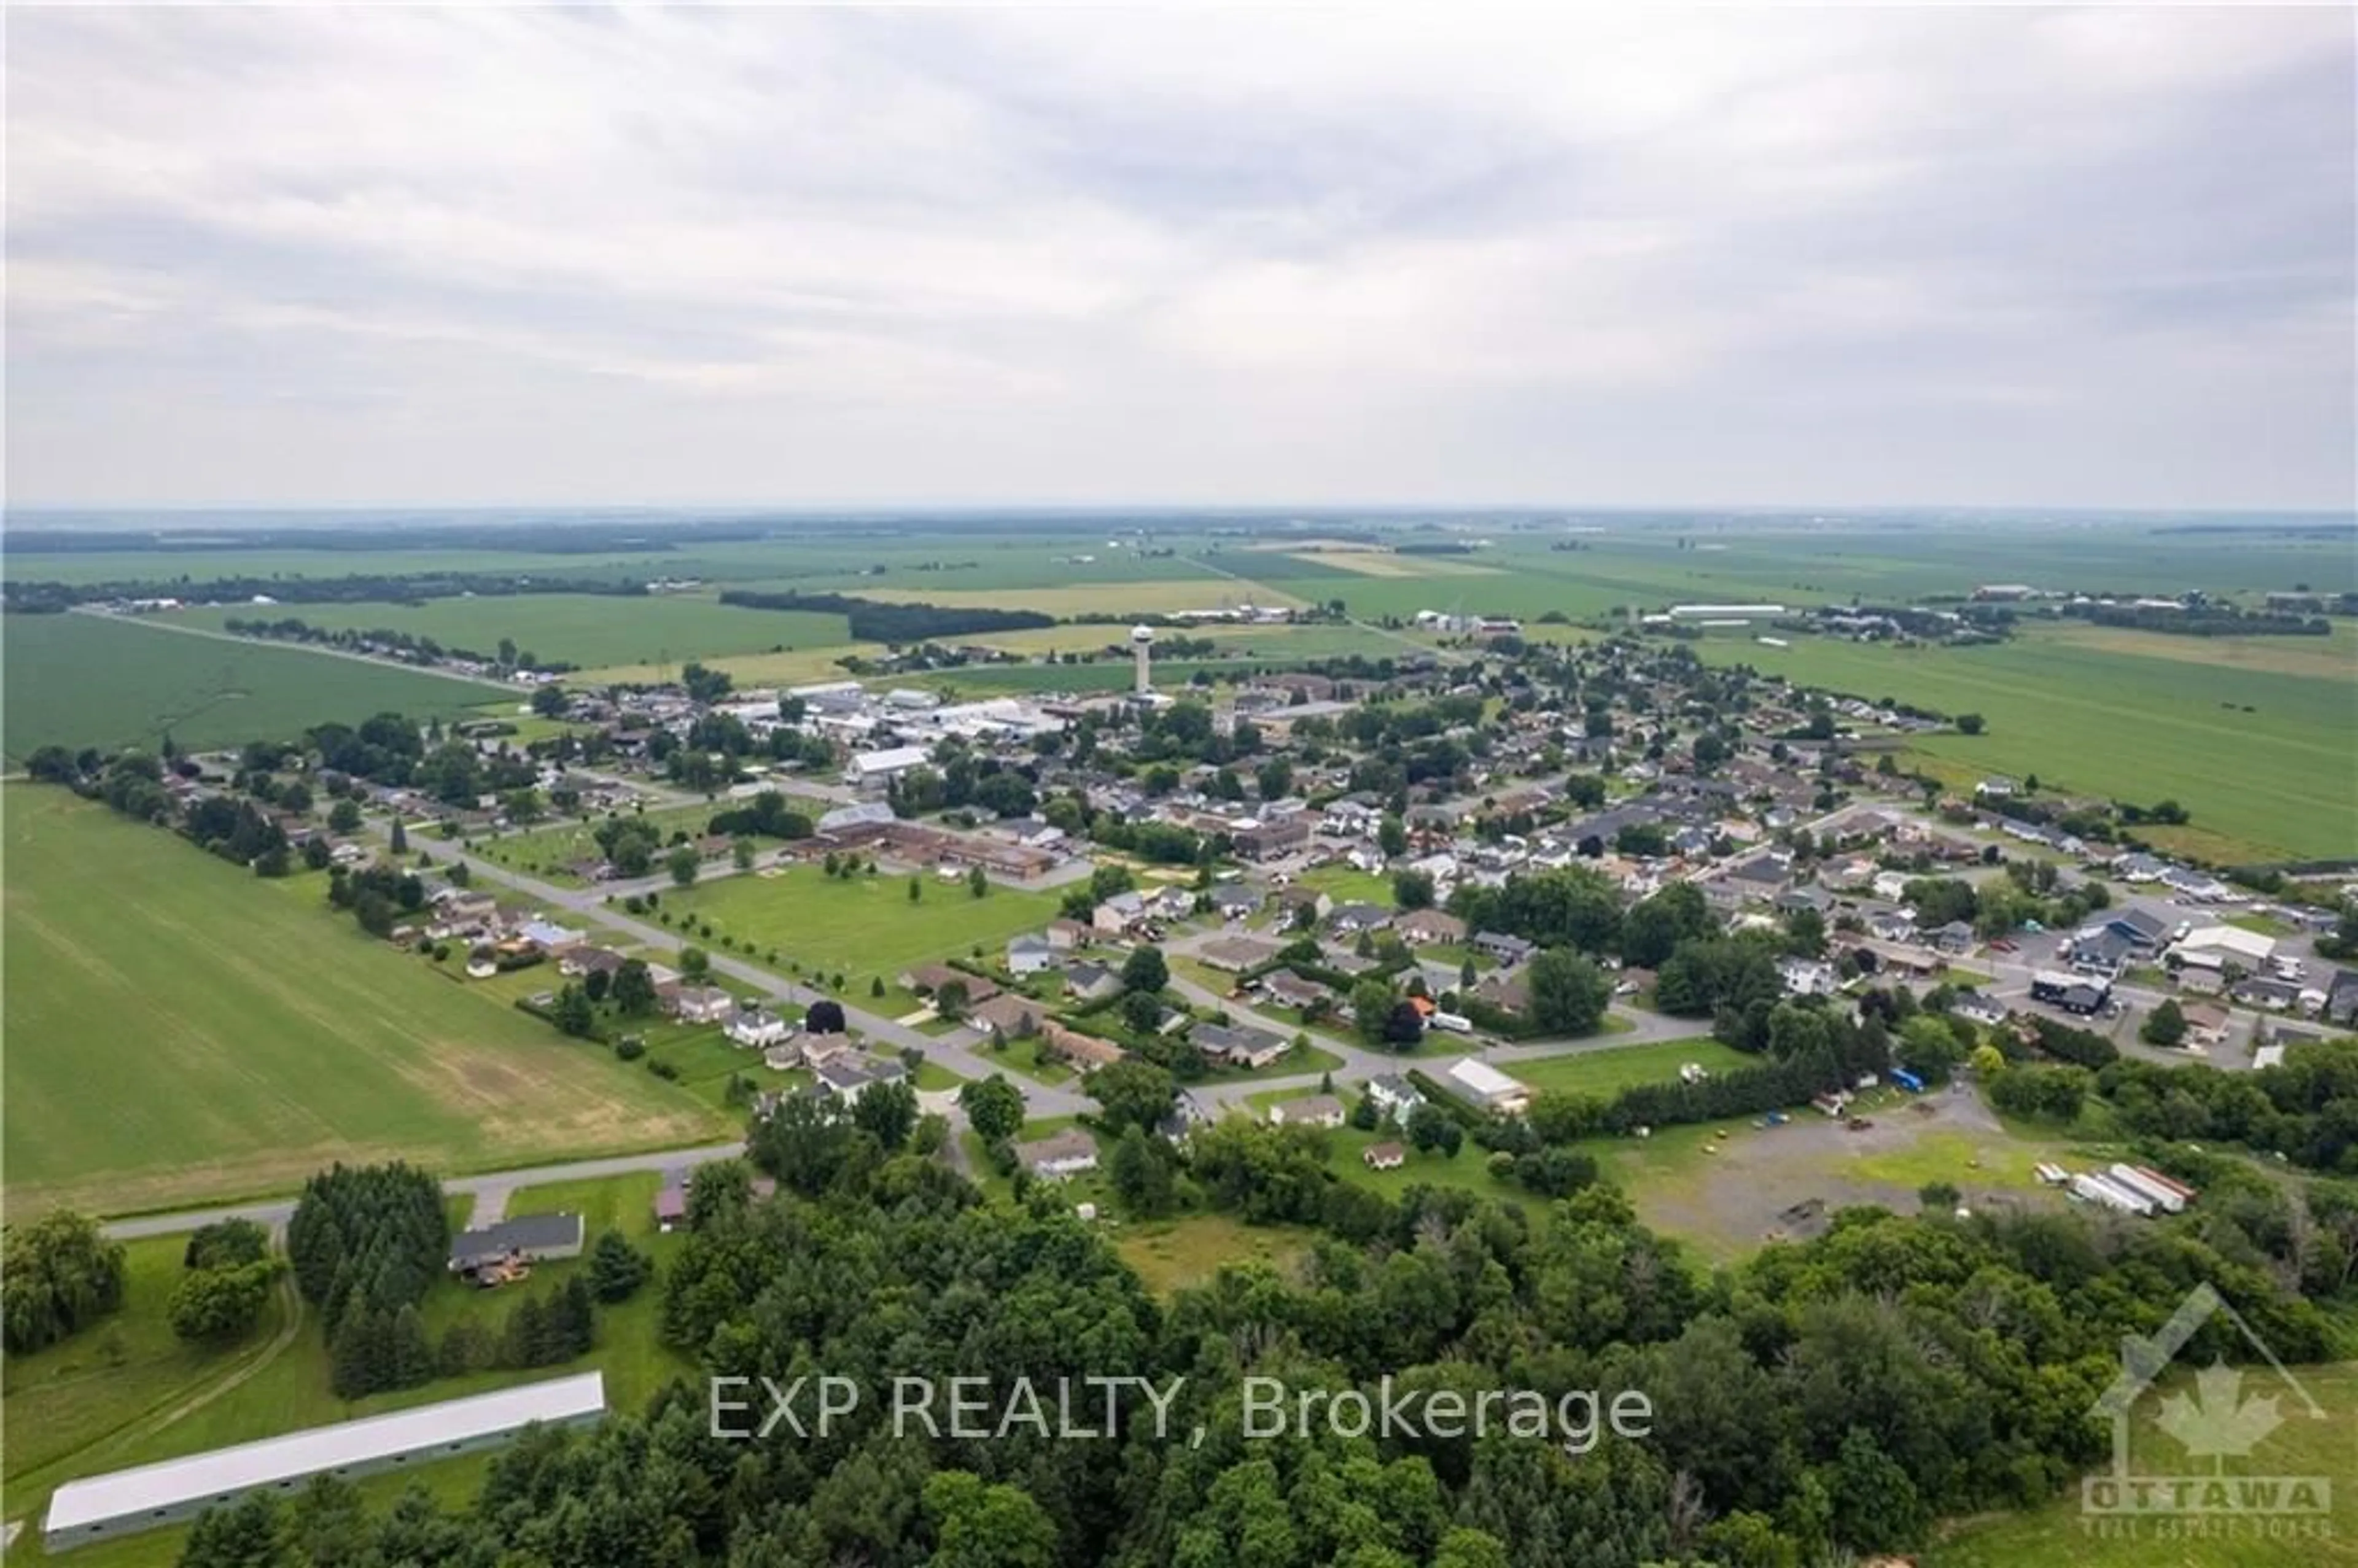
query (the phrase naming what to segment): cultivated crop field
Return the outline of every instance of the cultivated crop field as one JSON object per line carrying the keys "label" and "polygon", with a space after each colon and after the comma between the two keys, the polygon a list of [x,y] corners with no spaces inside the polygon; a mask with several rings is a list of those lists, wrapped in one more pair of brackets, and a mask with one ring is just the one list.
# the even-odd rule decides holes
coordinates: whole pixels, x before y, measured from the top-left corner
{"label": "cultivated crop field", "polygon": [[[1736,640],[1705,640],[1698,649],[1712,663],[1743,663],[1808,684],[1876,698],[1887,696],[1949,712],[1982,712],[1989,728],[1982,736],[1939,735],[1917,741],[1922,752],[1965,771],[2039,777],[2044,788],[2149,803],[2173,796],[2187,807],[2210,855],[2233,860],[2338,857],[2358,852],[2358,795],[2353,795],[2353,734],[2358,734],[2358,673],[2342,681],[2087,647],[2034,634],[2006,644],[1958,650],[1887,648],[1803,638],[1782,649]],[[2170,842],[2170,829],[2156,829],[2157,842]]]}
{"label": "cultivated crop field", "polygon": [[871,979],[881,977],[889,989],[911,965],[966,956],[978,944],[993,959],[1008,936],[1040,927],[1056,915],[1061,895],[991,886],[983,899],[974,899],[965,886],[926,876],[914,879],[922,888],[920,902],[909,902],[910,877],[885,875],[829,879],[816,866],[776,872],[734,875],[661,896],[663,910],[711,924],[714,942],[723,934],[812,970],[846,975],[849,1000],[864,1004]]}
{"label": "cultivated crop field", "polygon": [[307,726],[332,719],[354,720],[390,709],[419,718],[457,715],[495,694],[481,683],[286,647],[173,632],[146,622],[70,614],[0,616],[0,651],[5,653],[5,741],[7,757],[18,762],[42,744],[114,748],[139,743],[153,748],[167,732],[184,748],[200,749],[295,735]]}
{"label": "cultivated crop field", "polygon": [[588,594],[534,594],[431,600],[422,604],[373,603],[208,607],[178,612],[168,620],[216,630],[229,620],[295,618],[328,630],[387,630],[434,639],[446,646],[492,654],[503,637],[513,639],[520,651],[584,667],[637,663],[679,663],[708,656],[844,644],[849,641],[844,616],[829,614],[760,611],[722,605],[710,597],[669,594],[631,598]]}
{"label": "cultivated crop field", "polygon": [[694,1097],[428,970],[427,962],[367,940],[324,908],[319,877],[268,884],[172,837],[47,787],[12,785],[6,792],[5,1185],[11,1211],[28,1215],[56,1203],[115,1213],[288,1189],[334,1160],[414,1159],[446,1172],[692,1142],[729,1127]]}

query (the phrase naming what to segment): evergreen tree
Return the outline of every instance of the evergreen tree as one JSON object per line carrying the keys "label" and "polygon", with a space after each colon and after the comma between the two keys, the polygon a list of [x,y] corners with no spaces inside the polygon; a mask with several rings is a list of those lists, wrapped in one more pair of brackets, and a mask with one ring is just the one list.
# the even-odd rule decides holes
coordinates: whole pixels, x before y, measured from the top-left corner
{"label": "evergreen tree", "polygon": [[395,1388],[415,1387],[433,1379],[437,1369],[436,1357],[429,1345],[416,1305],[406,1303],[393,1317],[390,1336],[390,1385]]}

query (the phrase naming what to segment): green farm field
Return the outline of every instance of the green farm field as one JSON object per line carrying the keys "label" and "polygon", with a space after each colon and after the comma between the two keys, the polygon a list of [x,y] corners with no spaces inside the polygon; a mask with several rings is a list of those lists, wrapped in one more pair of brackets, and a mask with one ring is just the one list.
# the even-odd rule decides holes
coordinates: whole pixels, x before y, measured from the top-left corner
{"label": "green farm field", "polygon": [[[2037,774],[2046,789],[2149,803],[2174,796],[2191,812],[2192,848],[2226,860],[2338,857],[2358,853],[2358,772],[2351,740],[2358,731],[2358,672],[2342,680],[2087,647],[2035,633],[2003,645],[1957,650],[1879,648],[1818,639],[1798,639],[1783,649],[1733,639],[1704,641],[1698,648],[1710,663],[1741,663],[1803,683],[1872,698],[1889,697],[1949,712],[1980,711],[1989,726],[1981,737],[1945,734],[1920,738],[1915,747],[1959,774]],[[2171,829],[2152,836],[2169,843]]]}
{"label": "green farm field", "polygon": [[159,830],[128,823],[59,790],[19,784],[6,790],[5,1184],[11,1209],[27,1214],[60,1203],[113,1214],[288,1190],[330,1162],[406,1157],[449,1172],[691,1143],[732,1125],[691,1092],[631,1068],[361,935],[324,908],[317,876],[268,884]]}
{"label": "green farm field", "polygon": [[113,748],[137,744],[154,747],[167,732],[183,747],[203,748],[292,736],[309,725],[334,719],[356,721],[376,712],[395,710],[418,718],[459,715],[497,695],[488,684],[283,646],[178,633],[140,622],[71,614],[0,616],[0,653],[5,653],[5,741],[7,757],[18,762],[43,744]]}
{"label": "green farm field", "polygon": [[[896,988],[897,976],[914,965],[965,956],[977,945],[992,957],[1009,936],[1040,927],[1057,915],[1059,894],[991,886],[984,898],[975,900],[962,883],[891,875],[828,879],[817,866],[731,876],[662,895],[662,909],[675,917],[687,916],[712,925],[708,946],[722,935],[737,937],[741,949],[773,950],[807,971],[846,975],[851,1001],[869,1006],[869,981],[881,977],[897,1006],[915,1004]],[[914,880],[923,888],[920,902],[910,903],[907,889]]]}
{"label": "green farm field", "polygon": [[631,599],[582,593],[436,599],[421,604],[371,603],[208,607],[181,611],[168,620],[217,631],[229,620],[295,618],[328,630],[396,631],[483,653],[493,652],[503,636],[539,658],[589,667],[641,663],[675,665],[710,656],[841,645],[850,642],[844,616],[812,612],[759,611],[721,605],[710,597],[665,594]]}

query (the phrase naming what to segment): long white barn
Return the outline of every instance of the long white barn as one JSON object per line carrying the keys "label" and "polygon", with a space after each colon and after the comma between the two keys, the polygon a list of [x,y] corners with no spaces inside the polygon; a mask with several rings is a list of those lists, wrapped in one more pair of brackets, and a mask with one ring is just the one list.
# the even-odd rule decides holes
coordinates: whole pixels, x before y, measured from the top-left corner
{"label": "long white barn", "polygon": [[530,1424],[575,1425],[596,1422],[607,1410],[601,1373],[594,1371],[303,1431],[67,1483],[53,1494],[43,1527],[43,1545],[49,1552],[192,1520],[207,1509],[230,1504],[258,1489],[293,1490],[315,1476],[353,1476],[504,1444]]}

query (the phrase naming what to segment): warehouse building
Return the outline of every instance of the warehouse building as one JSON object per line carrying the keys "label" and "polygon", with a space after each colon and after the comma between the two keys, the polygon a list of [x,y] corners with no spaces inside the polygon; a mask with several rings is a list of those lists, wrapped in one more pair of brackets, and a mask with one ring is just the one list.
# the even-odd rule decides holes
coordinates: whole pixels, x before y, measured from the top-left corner
{"label": "warehouse building", "polygon": [[292,1492],[316,1476],[353,1477],[503,1445],[531,1424],[581,1425],[597,1422],[607,1411],[601,1373],[594,1371],[354,1421],[350,1421],[67,1483],[53,1493],[43,1526],[43,1547],[49,1552],[192,1520],[204,1511],[261,1490]]}

